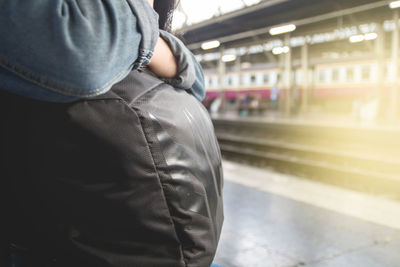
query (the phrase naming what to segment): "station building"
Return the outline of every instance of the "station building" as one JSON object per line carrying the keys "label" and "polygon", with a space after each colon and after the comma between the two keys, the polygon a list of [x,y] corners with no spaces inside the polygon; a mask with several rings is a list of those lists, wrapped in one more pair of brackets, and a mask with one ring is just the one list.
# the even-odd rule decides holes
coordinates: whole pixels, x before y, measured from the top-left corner
{"label": "station building", "polygon": [[247,94],[253,94],[264,100],[262,106],[268,109],[270,100],[276,98],[274,90],[279,90],[279,112],[288,115],[295,113],[309,111],[347,115],[355,112],[361,113],[364,106],[373,110],[361,115],[367,120],[374,120],[380,117],[398,118],[399,64],[399,10],[389,1],[361,0],[353,1],[278,0],[274,1],[262,1],[257,4],[198,23],[184,27],[180,30],[189,47],[196,55],[205,70],[208,104],[218,97],[235,102]]}

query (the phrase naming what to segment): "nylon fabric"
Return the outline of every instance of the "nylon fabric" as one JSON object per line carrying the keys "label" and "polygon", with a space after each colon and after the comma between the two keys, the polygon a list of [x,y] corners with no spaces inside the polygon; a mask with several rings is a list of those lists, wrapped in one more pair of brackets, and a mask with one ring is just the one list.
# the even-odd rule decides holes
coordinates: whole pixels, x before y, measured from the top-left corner
{"label": "nylon fabric", "polygon": [[47,103],[23,98],[0,91],[0,119],[2,123],[1,140],[1,154],[8,159],[0,162],[3,182],[1,189],[2,198],[1,209],[6,220],[1,220],[0,233],[6,241],[5,251],[10,243],[15,243],[24,248],[21,252],[23,260],[30,266],[63,267],[120,267],[124,266],[191,267],[209,267],[214,257],[223,221],[221,157],[211,121],[202,105],[190,94],[164,83],[147,71],[132,71],[128,77],[116,85],[106,94],[72,103],[60,104]]}

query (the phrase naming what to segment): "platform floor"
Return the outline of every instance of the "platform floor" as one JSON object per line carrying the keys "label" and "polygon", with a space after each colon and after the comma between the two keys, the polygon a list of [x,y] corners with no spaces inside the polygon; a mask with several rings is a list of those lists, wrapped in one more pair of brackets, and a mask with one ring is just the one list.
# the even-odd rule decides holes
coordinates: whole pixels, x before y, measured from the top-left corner
{"label": "platform floor", "polygon": [[268,112],[262,115],[241,116],[235,111],[227,111],[222,114],[211,114],[212,119],[221,119],[237,121],[268,123],[276,123],[296,125],[325,126],[332,126],[345,128],[366,129],[379,129],[389,131],[400,131],[400,121],[392,122],[394,121],[382,121],[378,122],[368,121],[363,121],[350,116],[321,114],[317,113],[312,113],[305,115],[299,115],[288,117],[276,112]]}
{"label": "platform floor", "polygon": [[215,262],[225,267],[311,266],[365,267],[400,266],[400,203],[382,197],[368,195],[273,172],[265,169],[261,169],[224,161],[225,184],[224,188],[225,222]]}

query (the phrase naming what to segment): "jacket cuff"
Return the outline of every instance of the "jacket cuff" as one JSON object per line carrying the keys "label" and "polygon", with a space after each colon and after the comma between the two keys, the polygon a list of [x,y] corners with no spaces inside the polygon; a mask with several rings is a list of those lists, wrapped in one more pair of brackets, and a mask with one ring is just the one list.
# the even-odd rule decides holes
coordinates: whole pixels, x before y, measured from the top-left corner
{"label": "jacket cuff", "polygon": [[184,89],[190,89],[195,81],[195,68],[193,60],[191,53],[182,42],[182,41],[166,31],[160,30],[160,36],[167,42],[173,53],[177,61],[178,67],[178,73],[177,77],[169,79],[163,78],[162,80],[167,83],[177,88]]}
{"label": "jacket cuff", "polygon": [[138,28],[141,32],[142,37],[140,45],[139,54],[137,60],[133,64],[133,69],[137,69],[146,65],[150,62],[151,58],[153,55],[156,44],[158,40],[159,34],[159,27],[158,20],[159,16],[146,0],[128,0],[129,4],[137,18]]}

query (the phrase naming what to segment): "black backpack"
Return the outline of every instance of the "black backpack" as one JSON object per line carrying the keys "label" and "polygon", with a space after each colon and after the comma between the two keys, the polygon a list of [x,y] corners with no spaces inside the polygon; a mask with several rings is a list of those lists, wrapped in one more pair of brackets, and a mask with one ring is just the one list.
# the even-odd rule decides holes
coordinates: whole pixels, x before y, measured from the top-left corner
{"label": "black backpack", "polygon": [[1,165],[1,204],[2,216],[1,235],[6,255],[11,255],[24,262],[21,266],[81,267],[164,266],[209,266],[214,258],[223,220],[221,155],[208,113],[194,97],[184,90],[177,90],[146,71],[134,71],[104,95],[67,104],[44,103],[1,92],[0,98],[1,134],[1,148],[3,159]]}

